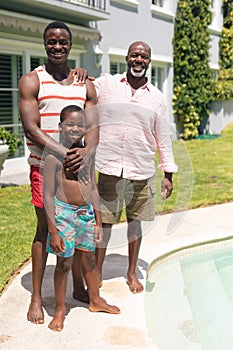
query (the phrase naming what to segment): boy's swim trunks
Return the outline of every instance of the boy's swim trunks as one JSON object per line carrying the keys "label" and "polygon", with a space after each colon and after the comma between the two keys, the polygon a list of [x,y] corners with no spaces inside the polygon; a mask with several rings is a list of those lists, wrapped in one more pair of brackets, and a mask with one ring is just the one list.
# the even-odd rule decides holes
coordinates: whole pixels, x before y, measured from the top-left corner
{"label": "boy's swim trunks", "polygon": [[[84,206],[75,206],[61,201],[54,197],[55,217],[56,225],[58,232],[61,236],[64,242],[66,247],[64,252],[57,254],[61,257],[69,257],[73,256],[75,248],[83,251],[94,252],[95,250],[94,230],[95,218],[92,204],[90,203]],[[47,246],[47,252],[55,254],[50,246],[50,235],[48,235]]]}

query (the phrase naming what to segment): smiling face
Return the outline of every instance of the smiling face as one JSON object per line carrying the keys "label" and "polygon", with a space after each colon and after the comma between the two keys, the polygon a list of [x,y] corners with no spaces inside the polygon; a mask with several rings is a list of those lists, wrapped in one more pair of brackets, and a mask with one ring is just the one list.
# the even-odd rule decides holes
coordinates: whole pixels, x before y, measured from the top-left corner
{"label": "smiling face", "polygon": [[56,64],[60,64],[66,62],[71,49],[72,44],[70,39],[70,35],[68,31],[66,29],[62,28],[51,28],[46,31],[44,44],[46,52],[48,57],[48,61],[52,62]]}
{"label": "smiling face", "polygon": [[126,59],[128,67],[128,72],[131,76],[141,78],[139,77],[144,77],[151,61],[151,52],[150,48],[146,43],[142,42],[136,42],[132,44],[131,44],[128,51],[128,56],[127,54]]}
{"label": "smiling face", "polygon": [[86,129],[84,112],[82,111],[75,111],[71,112],[68,112],[64,114],[64,118],[62,123],[59,124],[60,133],[61,133],[62,142],[65,146],[69,148],[72,146],[75,147],[76,145],[77,147],[79,142],[85,134]]}

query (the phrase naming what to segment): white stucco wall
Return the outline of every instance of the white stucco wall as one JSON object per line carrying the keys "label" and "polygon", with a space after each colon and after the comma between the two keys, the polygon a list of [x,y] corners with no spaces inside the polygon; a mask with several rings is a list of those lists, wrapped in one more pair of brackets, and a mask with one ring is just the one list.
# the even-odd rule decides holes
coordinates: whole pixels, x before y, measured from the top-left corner
{"label": "white stucco wall", "polygon": [[232,123],[233,123],[233,100],[229,100],[231,101],[216,101],[212,103],[211,108],[211,112],[206,129],[206,132],[212,134],[220,134],[223,129],[228,125]]}

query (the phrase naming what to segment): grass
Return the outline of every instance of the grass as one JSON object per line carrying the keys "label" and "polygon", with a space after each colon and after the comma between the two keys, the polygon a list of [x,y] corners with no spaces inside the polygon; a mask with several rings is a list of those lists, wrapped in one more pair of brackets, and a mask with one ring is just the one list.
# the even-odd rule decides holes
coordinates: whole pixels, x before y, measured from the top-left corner
{"label": "grass", "polygon": [[[190,141],[175,141],[173,145],[176,163],[179,167],[178,173],[174,175],[174,190],[172,195],[167,201],[163,202],[160,197],[160,185],[163,174],[158,170],[156,174],[156,185],[157,189],[156,204],[156,208],[157,212],[163,213],[206,206],[216,204],[233,201],[233,174],[232,170],[233,156],[232,148],[233,142],[233,124],[223,130],[221,137],[217,139],[203,140],[199,139]],[[30,202],[30,186],[19,186],[17,187],[8,187],[0,189],[0,218],[1,222],[0,233],[0,264],[1,268],[0,279],[0,292],[2,291],[10,277],[24,261],[30,257],[31,245],[35,232],[36,220],[33,207]]]}
{"label": "grass", "polygon": [[207,139],[202,140],[200,139],[183,142],[181,141],[175,141],[173,145],[176,162],[179,167],[178,173],[174,175],[174,191],[172,195],[166,202],[162,211],[179,210],[190,208],[194,208],[227,202],[233,200],[233,171],[232,173],[233,157],[232,147],[233,141],[233,124],[232,124],[224,129],[220,138],[207,140]]}
{"label": "grass", "polygon": [[0,219],[1,223],[0,228],[0,264],[1,268],[0,275],[0,293],[10,277],[20,265],[23,262],[30,257],[31,251],[31,245],[35,232],[36,221],[35,219],[34,208],[30,202],[30,190],[29,186],[19,186],[15,187],[6,187],[0,189]]}

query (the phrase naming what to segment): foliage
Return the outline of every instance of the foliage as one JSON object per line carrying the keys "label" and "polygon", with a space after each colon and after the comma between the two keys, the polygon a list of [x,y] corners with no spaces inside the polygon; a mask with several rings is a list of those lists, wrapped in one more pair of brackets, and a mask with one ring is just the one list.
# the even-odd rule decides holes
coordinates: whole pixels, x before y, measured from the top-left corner
{"label": "foliage", "polygon": [[220,57],[219,61],[220,69],[217,80],[215,90],[215,97],[224,100],[228,100],[233,98],[233,0],[223,0],[223,27],[220,36],[219,47],[220,53]]}
{"label": "foliage", "polygon": [[7,131],[5,128],[6,127],[0,127],[0,139],[2,142],[7,144],[9,149],[9,155],[11,155],[17,150],[20,145],[22,145],[22,140],[18,134],[14,132]]}
{"label": "foliage", "polygon": [[209,64],[210,32],[208,27],[211,22],[210,0],[179,0],[177,8],[174,30],[173,47],[174,45],[174,87],[173,106],[177,124],[177,128],[180,135],[185,140],[197,137],[199,133],[199,128],[201,121],[209,115],[209,106],[213,98],[213,88],[214,84],[211,71]]}

